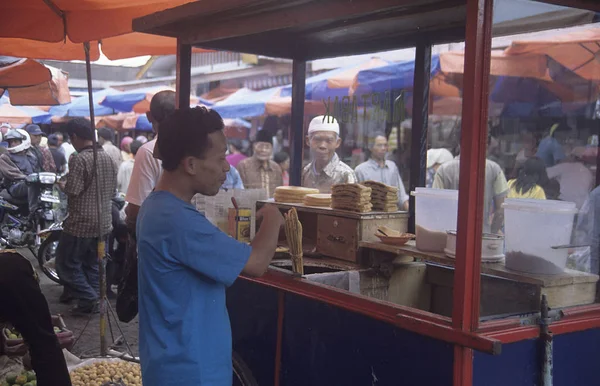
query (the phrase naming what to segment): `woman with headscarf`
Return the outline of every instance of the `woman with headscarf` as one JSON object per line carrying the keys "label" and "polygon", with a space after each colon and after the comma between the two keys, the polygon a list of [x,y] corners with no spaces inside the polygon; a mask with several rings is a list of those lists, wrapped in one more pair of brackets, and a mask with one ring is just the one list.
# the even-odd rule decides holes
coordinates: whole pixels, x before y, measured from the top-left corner
{"label": "woman with headscarf", "polygon": [[426,166],[427,170],[426,179],[426,188],[432,188],[434,177],[437,170],[443,163],[453,160],[454,158],[451,152],[444,148],[438,148],[436,149],[429,149],[427,152],[427,159]]}

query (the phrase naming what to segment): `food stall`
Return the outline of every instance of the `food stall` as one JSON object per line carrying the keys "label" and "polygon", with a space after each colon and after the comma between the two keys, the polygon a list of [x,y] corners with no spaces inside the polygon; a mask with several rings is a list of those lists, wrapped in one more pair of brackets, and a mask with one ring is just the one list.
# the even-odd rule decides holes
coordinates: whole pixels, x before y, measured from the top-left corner
{"label": "food stall", "polygon": [[[437,0],[425,2],[389,0],[265,1],[204,1],[192,3],[134,20],[134,30],[178,38],[177,90],[179,106],[189,106],[191,46],[293,59],[291,185],[300,186],[304,136],[308,120],[304,113],[305,73],[307,60],[416,46],[413,87],[410,190],[415,192],[410,202],[410,212],[354,212],[293,203],[275,203],[285,212],[294,207],[303,230],[304,274],[293,273],[290,257],[277,260],[262,278],[241,278],[227,292],[233,336],[234,362],[243,364],[243,384],[252,385],[524,385],[598,385],[595,363],[600,356],[600,306],[595,304],[598,275],[564,269],[552,274],[510,269],[506,262],[523,260],[489,254],[487,246],[498,246],[499,240],[484,234],[484,203],[489,73],[494,0]],[[425,195],[425,158],[430,97],[431,49],[434,44],[465,40],[465,52],[459,187],[453,215],[437,218],[420,210],[440,204],[418,204]],[[536,244],[526,233],[536,229],[548,238],[541,221],[526,229],[510,228],[519,209],[507,201],[506,247],[527,256],[515,243]],[[416,231],[417,240],[400,246],[383,244],[373,237],[382,224],[400,232]],[[422,229],[428,222],[442,234],[445,245],[429,248]],[[552,0],[556,4],[600,12],[599,2],[582,0]],[[383,111],[393,117],[394,89],[376,98]],[[352,117],[354,100],[375,103],[372,95],[366,99],[349,97],[338,111]],[[556,211],[573,215],[571,209],[543,208],[540,213]],[[561,245],[543,245],[551,254],[560,250]],[[449,218],[457,225],[439,225]],[[527,237],[509,236],[515,230]]]}

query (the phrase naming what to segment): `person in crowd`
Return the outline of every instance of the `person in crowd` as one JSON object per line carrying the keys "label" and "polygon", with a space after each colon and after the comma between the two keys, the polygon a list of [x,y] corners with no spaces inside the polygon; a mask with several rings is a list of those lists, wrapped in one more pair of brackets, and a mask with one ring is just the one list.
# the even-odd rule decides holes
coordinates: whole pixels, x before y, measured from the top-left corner
{"label": "person in crowd", "polygon": [[289,186],[289,177],[290,159],[289,154],[286,152],[280,151],[274,155],[274,160],[280,167],[282,171],[282,175],[283,183],[284,186]]}
{"label": "person in crowd", "polygon": [[135,156],[142,145],[139,141],[134,140],[134,141],[127,145],[127,148],[131,154],[131,158],[124,160],[118,170],[117,179],[117,192],[125,196],[129,185],[134,166]]}
{"label": "person in crowd", "polygon": [[546,199],[544,187],[548,185],[549,180],[544,162],[539,157],[531,157],[526,160],[520,170],[517,178],[508,181],[509,190],[507,198],[513,198]]}
{"label": "person in crowd", "polygon": [[537,148],[537,141],[536,137],[534,133],[528,130],[522,130],[520,135],[521,147],[516,156],[514,165],[512,169],[509,173],[514,178],[518,177],[520,170],[528,159],[536,156]]}
{"label": "person in crowd", "polygon": [[160,134],[157,142],[164,171],[155,189],[142,205],[137,226],[139,261],[139,310],[140,358],[144,386],[166,385],[176,379],[178,383],[193,385],[232,385],[232,336],[226,306],[226,288],[232,285],[241,273],[251,276],[262,276],[274,255],[283,217],[275,206],[267,205],[256,214],[263,221],[251,245],[237,241],[221,231],[207,220],[190,202],[195,193],[210,196],[216,195],[225,179],[230,166],[225,157],[227,147],[221,118],[217,112],[203,107],[179,109],[160,124],[165,130]]}
{"label": "person in crowd", "polygon": [[106,128],[101,128],[97,130],[98,134],[98,141],[99,145],[103,148],[106,154],[108,154],[115,163],[118,170],[123,160],[120,149],[113,144],[114,140],[114,133],[112,129]]}
{"label": "person in crowd", "polygon": [[281,129],[277,129],[276,133],[273,137],[273,149],[274,155],[283,151],[284,145],[283,130]]}
{"label": "person in crowd", "polygon": [[547,168],[547,174],[550,179],[556,179],[560,185],[560,192],[559,199],[565,201],[574,202],[579,210],[582,206],[594,186],[594,177],[590,170],[582,163],[577,153],[570,150],[566,152],[563,150],[564,154],[570,155],[564,158],[557,164],[551,167]]}
{"label": "person in crowd", "polygon": [[133,138],[129,136],[125,136],[121,141],[120,145],[121,153],[121,157],[123,161],[126,161],[134,158],[134,156],[131,151],[130,147],[131,143],[135,140]]}
{"label": "person in crowd", "polygon": [[42,167],[39,159],[32,150],[29,134],[24,129],[10,129],[3,138],[8,142],[8,152],[0,156],[0,175],[2,178],[5,189],[0,192],[0,196],[9,201],[27,201],[28,203],[30,214],[33,214],[37,206],[37,195],[38,191],[36,187],[25,182],[28,175],[42,171]]}
{"label": "person in crowd", "polygon": [[308,134],[306,138],[306,143],[310,147],[311,161],[303,170],[302,177],[302,186],[317,189],[322,193],[331,193],[331,186],[335,184],[344,183],[356,183],[356,176],[352,168],[342,162],[336,152],[341,144],[340,131],[339,125],[336,119],[331,116],[317,116],[311,120],[308,130]]}
{"label": "person in crowd", "polygon": [[52,323],[51,315],[47,301],[40,288],[37,275],[31,264],[24,256],[12,251],[2,251],[0,258],[0,319],[10,322],[22,335],[28,347],[32,366],[37,378],[37,385],[42,386],[72,386],[65,359]]}
{"label": "person in crowd", "polygon": [[547,168],[548,167],[552,167],[567,157],[561,144],[557,138],[557,133],[565,131],[569,129],[564,124],[556,123],[550,129],[547,135],[539,143],[536,156],[543,160]]}
{"label": "person in crowd", "polygon": [[141,143],[144,144],[148,142],[148,138],[147,137],[143,135],[140,135],[135,138],[135,139]]}
{"label": "person in crowd", "polygon": [[243,147],[244,149],[243,143],[240,139],[234,138],[229,140],[229,153],[226,158],[230,165],[237,168],[238,163],[249,157],[244,154]]}
{"label": "person in crowd", "polygon": [[[502,205],[509,191],[509,187],[504,173],[500,166],[493,161],[486,159],[485,170],[484,212],[483,215],[484,222],[483,231],[487,233],[497,233],[501,231],[504,221],[504,213]],[[438,167],[432,187],[435,189],[447,189],[458,190],[459,186],[460,156],[453,160],[445,163]]]}
{"label": "person in crowd", "polygon": [[404,210],[408,210],[409,201],[409,197],[406,191],[396,164],[392,161],[386,160],[386,156],[388,151],[388,141],[384,134],[376,134],[370,150],[370,158],[366,161],[358,165],[355,170],[356,177],[358,182],[363,182],[369,180],[375,181],[398,188],[398,207]]}
{"label": "person in crowd", "polygon": [[430,149],[427,151],[426,168],[426,187],[431,188],[433,184],[435,174],[440,166],[446,162],[452,161],[454,158],[451,152],[444,148],[439,148],[435,149]]}
{"label": "person in crowd", "polygon": [[236,168],[230,165],[230,170],[227,172],[225,181],[221,187],[222,190],[239,189],[245,189],[244,185],[239,173]]}
{"label": "person in crowd", "polygon": [[59,132],[55,133],[57,134],[59,141],[59,149],[63,154],[64,155],[67,162],[67,171],[68,169],[68,163],[70,159],[71,155],[75,154],[75,149],[71,143],[69,137],[63,133]]}
{"label": "person in crowd", "polygon": [[156,136],[153,140],[147,142],[138,149],[125,199],[127,203],[125,210],[127,228],[129,232],[126,249],[126,254],[123,273],[123,279],[119,286],[116,309],[119,319],[124,322],[129,322],[137,315],[138,297],[136,227],[139,210],[143,202],[154,189],[162,173],[162,168],[159,160],[153,155],[159,152],[155,145],[161,130],[161,122],[175,111],[176,101],[176,93],[166,89],[155,94],[150,103],[150,109],[146,114]]}
{"label": "person in crowd", "polygon": [[[112,229],[111,206],[111,199],[115,196],[117,171],[115,163],[102,147],[98,146],[96,163],[94,160],[94,133],[90,121],[84,118],[75,118],[67,123],[67,131],[77,152],[69,162],[69,174],[59,182],[68,197],[68,216],[63,223],[63,229],[57,249],[56,266],[59,277],[65,284],[65,289],[59,301],[67,303],[76,298],[79,303],[71,310],[75,314],[89,314],[98,310],[97,303],[99,296],[98,255],[97,247],[99,239],[105,239]],[[99,198],[101,211],[98,219],[97,202]],[[97,178],[100,191],[96,191],[96,180]],[[90,173],[96,165],[96,173]]]}
{"label": "person in crowd", "polygon": [[61,174],[66,171],[66,166],[67,162],[65,157],[63,153],[58,149],[59,143],[59,139],[57,134],[52,134],[48,136],[48,149],[52,156],[58,173]]}
{"label": "person in crowd", "polygon": [[272,141],[272,135],[263,129],[257,133],[253,148],[254,152],[253,156],[242,161],[238,164],[237,168],[246,189],[265,189],[268,197],[273,197],[276,187],[283,185],[282,172],[280,167],[275,162],[271,160],[273,150]]}
{"label": "person in crowd", "polygon": [[44,133],[38,125],[30,124],[25,127],[25,129],[29,134],[31,140],[32,150],[37,156],[39,161],[42,166],[42,171],[56,173],[57,169],[52,154],[48,148],[40,146],[41,141]]}

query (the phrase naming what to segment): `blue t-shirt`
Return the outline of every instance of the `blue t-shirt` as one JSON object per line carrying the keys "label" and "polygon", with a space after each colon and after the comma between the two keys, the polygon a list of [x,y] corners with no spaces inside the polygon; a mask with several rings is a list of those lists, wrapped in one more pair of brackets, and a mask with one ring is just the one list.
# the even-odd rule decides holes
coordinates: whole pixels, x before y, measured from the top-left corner
{"label": "blue t-shirt", "polygon": [[228,236],[213,225],[189,203],[183,201],[168,192],[158,191],[150,194],[141,207],[137,221],[139,294],[139,334],[140,356],[144,386],[193,385],[232,386],[232,348],[230,323],[225,300],[225,289],[233,283],[241,272],[250,256],[251,247]]}
{"label": "blue t-shirt", "polygon": [[562,160],[566,157],[563,149],[559,142],[552,136],[547,136],[540,141],[536,155],[538,157],[542,159],[547,167],[553,166]]}

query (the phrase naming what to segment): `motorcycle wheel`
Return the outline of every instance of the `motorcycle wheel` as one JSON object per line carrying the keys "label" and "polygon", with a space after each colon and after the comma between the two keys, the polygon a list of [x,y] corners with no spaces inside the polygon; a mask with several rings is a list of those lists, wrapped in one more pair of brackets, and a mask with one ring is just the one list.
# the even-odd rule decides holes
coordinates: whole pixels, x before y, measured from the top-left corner
{"label": "motorcycle wheel", "polygon": [[39,266],[43,273],[50,279],[58,284],[62,284],[62,283],[58,275],[54,264],[48,264],[51,260],[55,259],[59,239],[62,232],[60,231],[54,231],[42,242],[39,248],[37,256]]}

